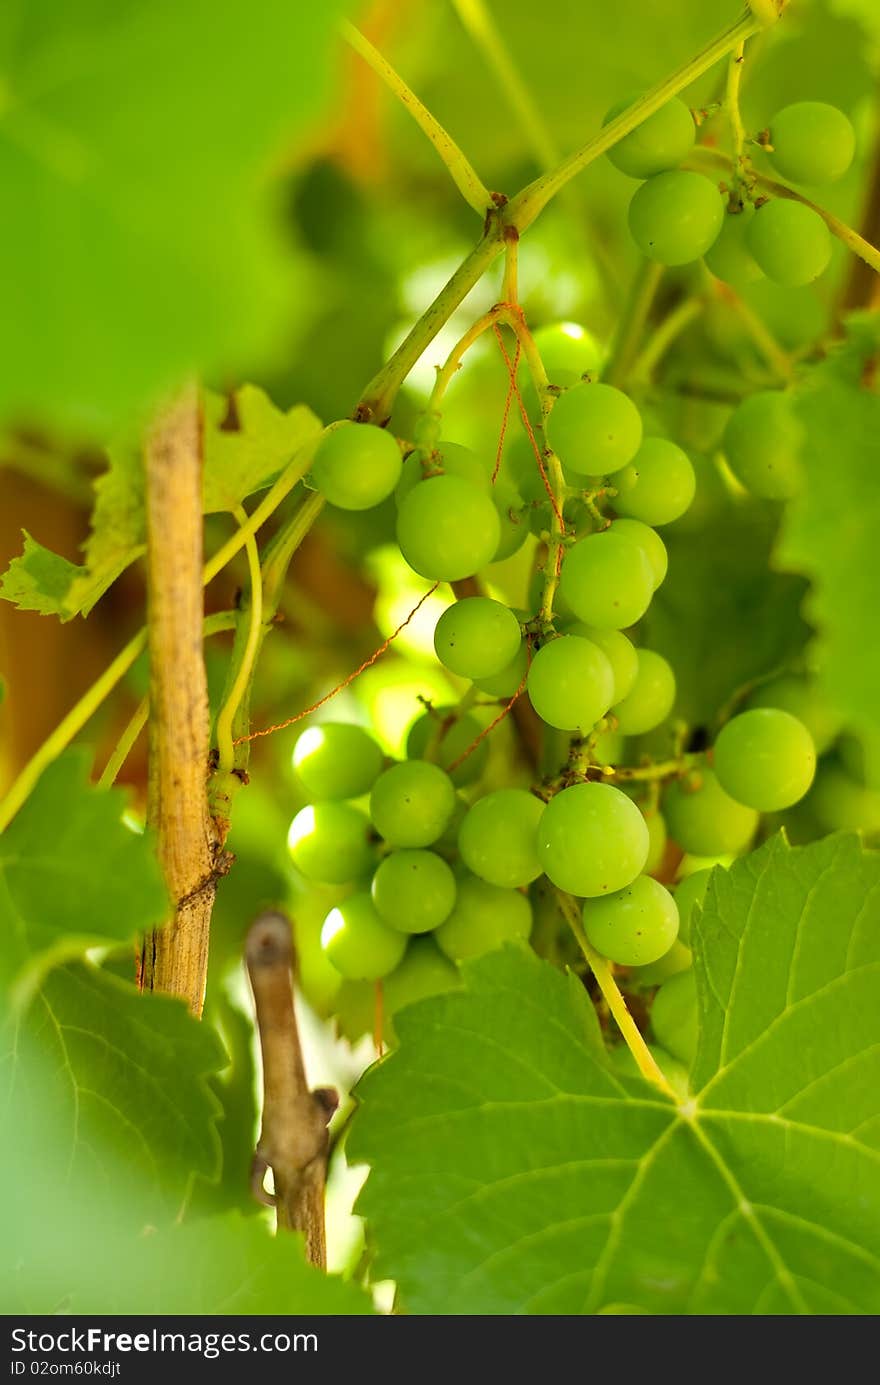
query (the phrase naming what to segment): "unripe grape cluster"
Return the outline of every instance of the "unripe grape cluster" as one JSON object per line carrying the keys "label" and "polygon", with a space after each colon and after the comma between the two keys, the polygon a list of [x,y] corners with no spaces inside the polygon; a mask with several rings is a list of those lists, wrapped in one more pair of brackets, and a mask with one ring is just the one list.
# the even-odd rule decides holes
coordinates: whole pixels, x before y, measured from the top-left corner
{"label": "unripe grape cluster", "polygon": [[[825,271],[831,258],[831,235],[821,215],[805,202],[776,189],[770,197],[762,192],[747,169],[736,167],[732,181],[723,185],[726,201],[714,180],[695,170],[679,167],[693,151],[696,127],[688,107],[675,97],[647,118],[609,150],[608,159],[625,175],[644,180],[631,199],[628,216],[630,232],[639,249],[649,259],[668,266],[686,265],[702,258],[712,273],[738,289],[764,276],[777,283],[792,286],[810,283]],[[824,184],[838,180],[848,170],[855,152],[855,134],[847,117],[838,109],[822,102],[800,101],[777,112],[765,129],[751,142],[765,150],[775,172],[794,184]],[[606,124],[634,104],[636,95],[613,105],[604,118]]]}

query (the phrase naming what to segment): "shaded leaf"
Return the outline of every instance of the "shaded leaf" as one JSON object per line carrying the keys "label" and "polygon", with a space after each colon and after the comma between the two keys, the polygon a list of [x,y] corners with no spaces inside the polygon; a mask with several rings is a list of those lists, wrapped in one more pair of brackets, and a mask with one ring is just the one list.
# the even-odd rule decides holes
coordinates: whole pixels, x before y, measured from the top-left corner
{"label": "shaded leaf", "polygon": [[871,636],[880,603],[880,572],[876,559],[880,512],[880,395],[872,391],[873,374],[862,380],[866,365],[880,350],[880,314],[851,319],[850,340],[810,374],[797,397],[798,413],[806,429],[801,459],[808,480],[802,496],[788,507],[779,542],[778,558],[784,565],[807,575],[813,584],[808,609],[819,631],[819,681],[826,695],[846,719],[869,734],[880,731],[880,646]]}
{"label": "shaded leaf", "polygon": [[675,669],[677,688],[676,711],[692,726],[709,724],[733,694],[753,680],[774,671],[799,652],[810,633],[800,613],[807,584],[791,574],[767,571],[777,523],[765,506],[748,503],[740,505],[726,504],[706,525],[692,532],[683,529],[668,535],[669,573],[656,593],[642,625],[641,642],[663,654]]}

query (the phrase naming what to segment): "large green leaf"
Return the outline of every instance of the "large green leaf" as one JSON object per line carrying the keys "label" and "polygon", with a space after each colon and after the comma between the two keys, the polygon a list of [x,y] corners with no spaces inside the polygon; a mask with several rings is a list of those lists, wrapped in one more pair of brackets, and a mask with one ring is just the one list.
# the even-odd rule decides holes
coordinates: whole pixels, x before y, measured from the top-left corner
{"label": "large green leaf", "polygon": [[695,531],[674,531],[669,537],[669,574],[656,594],[643,623],[642,643],[666,655],[675,670],[678,693],[676,710],[691,726],[708,724],[739,688],[779,667],[798,653],[810,633],[799,613],[807,585],[797,577],[767,570],[775,534],[775,521],[766,508],[755,504],[727,504],[714,512],[711,522]]}
{"label": "large green leaf", "polygon": [[209,10],[171,0],[108,5],[105,0],[9,0],[0,27],[0,177],[4,190],[4,215],[0,224],[4,329],[0,346],[0,414],[35,414],[104,432],[127,412],[153,400],[194,369],[233,371],[280,341],[282,327],[290,328],[290,305],[308,298],[307,277],[284,243],[282,209],[269,175],[312,114],[325,82],[328,46],[341,2],[295,6],[281,0],[255,0],[244,9],[236,0],[215,0]]}
{"label": "large green leaf", "polygon": [[134,986],[86,964],[75,963],[51,972],[26,1012],[0,1030],[2,1090],[6,1102],[36,1112],[51,1112],[55,1128],[55,1151],[72,1183],[99,1183],[106,1164],[127,1169],[127,1220],[133,1227],[180,1211],[193,1176],[216,1177],[219,1145],[214,1127],[218,1105],[205,1080],[225,1062],[215,1031],[196,1022],[179,999],[140,994]]}
{"label": "large green leaf", "polygon": [[869,733],[880,733],[880,644],[872,636],[880,603],[880,569],[877,562],[877,534],[880,527],[880,396],[875,391],[875,365],[865,370],[880,349],[880,314],[853,320],[850,340],[810,374],[799,394],[798,411],[805,430],[802,459],[807,481],[803,495],[788,508],[779,546],[779,560],[810,577],[813,585],[808,611],[819,629],[820,668],[819,677],[827,695],[847,719]]}
{"label": "large green leaf", "polygon": [[298,405],[285,412],[277,408],[262,389],[246,384],[233,395],[233,411],[224,396],[207,390],[204,401],[205,453],[204,478],[204,508],[206,513],[235,509],[245,497],[267,486],[306,441],[320,430],[319,420],[306,406]]}
{"label": "large green leaf", "polygon": [[126,800],[120,791],[98,789],[88,783],[89,753],[77,748],[58,759],[45,771],[32,795],[0,838],[0,988],[14,993],[19,1002],[32,992],[49,967],[84,954],[89,947],[131,941],[146,928],[161,922],[167,908],[167,895],[150,837],[133,832],[120,821]]}
{"label": "large green leaf", "polygon": [[597,1313],[615,1303],[658,1314],[874,1314],[880,1306],[880,856],[864,851],[855,837],[837,837],[794,850],[779,836],[726,872],[716,872],[695,933],[701,1034],[690,1099],[675,1106],[640,1080],[621,1079],[596,1053],[587,994],[528,953],[510,948],[466,969],[466,989],[416,1005],[398,1019],[401,1049],[366,1075],[350,1153],[373,1166],[360,1203],[377,1248],[376,1273],[397,1279],[406,1309],[416,1313]]}

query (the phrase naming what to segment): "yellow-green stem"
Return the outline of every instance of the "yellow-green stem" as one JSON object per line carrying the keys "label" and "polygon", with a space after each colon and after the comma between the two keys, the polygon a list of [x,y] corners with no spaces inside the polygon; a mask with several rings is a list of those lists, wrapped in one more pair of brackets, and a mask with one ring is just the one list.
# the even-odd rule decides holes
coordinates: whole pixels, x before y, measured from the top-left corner
{"label": "yellow-green stem", "polygon": [[[792,188],[756,173],[753,180],[755,188],[766,193],[800,202],[818,214],[836,237],[876,272],[880,275],[880,250],[869,242],[855,230],[826,209]],[[687,162],[699,169],[715,168],[728,172],[732,171],[730,158],[719,151],[701,146],[693,152]]]}
{"label": "yellow-green stem", "polygon": [[361,56],[382,79],[408,111],[433,145],[465,200],[482,219],[492,204],[491,194],[481,181],[469,161],[448,133],[368,39],[348,21],[343,19],[340,23],[341,33],[354,50]]}
{"label": "yellow-green stem", "polygon": [[573,178],[708,69],[762,27],[751,10],[747,10],[732,26],[724,30],[695,56],[664,80],[653,87],[623,112],[600,130],[581,148],[548,173],[535,180],[513,198],[506,208],[505,220],[522,232],[530,226],[552,198]]}
{"label": "yellow-green stem", "polygon": [[650,381],[656,367],[673,343],[704,310],[705,302],[701,297],[691,297],[680,302],[660,323],[653,332],[635,362],[631,372],[634,380]]}
{"label": "yellow-green stem", "polygon": [[[247,638],[240,663],[231,689],[217,717],[216,732],[218,751],[218,768],[222,772],[231,770],[234,765],[233,722],[240,703],[248,686],[261,638],[262,616],[262,580],[259,551],[255,540],[251,535],[246,542],[245,547],[250,577],[249,625]],[[246,523],[248,517],[240,505],[234,512],[239,524]]]}
{"label": "yellow-green stem", "polygon": [[597,952],[588,941],[580,920],[577,907],[571,897],[557,890],[560,909],[594,975],[611,1014],[643,1077],[656,1086],[668,1096],[675,1100],[675,1093],[657,1064],[636,1024],[628,1010],[623,996],[618,988],[608,961]]}
{"label": "yellow-green stem", "polygon": [[141,629],[125,646],[107,668],[54,729],[23,768],[0,803],[0,831],[4,830],[31,793],[43,771],[63,752],[129,670],[146,647],[147,629]]}

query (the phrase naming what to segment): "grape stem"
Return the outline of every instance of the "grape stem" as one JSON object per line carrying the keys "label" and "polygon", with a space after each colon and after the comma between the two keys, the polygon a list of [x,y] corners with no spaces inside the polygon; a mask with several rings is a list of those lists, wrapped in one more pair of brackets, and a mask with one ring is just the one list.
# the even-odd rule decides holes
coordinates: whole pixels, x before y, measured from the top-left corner
{"label": "grape stem", "polygon": [[[110,788],[116,780],[123,766],[146,723],[149,711],[149,697],[145,696],[138,705],[122,733],[97,782],[99,788]],[[234,629],[236,624],[236,613],[231,611],[221,611],[205,617],[203,624],[203,637],[207,638],[215,633]]]}
{"label": "grape stem", "polygon": [[676,340],[705,310],[706,304],[704,297],[696,296],[685,299],[677,304],[652,332],[632,368],[631,376],[634,381],[649,382],[660,361]]}
{"label": "grape stem", "polygon": [[492,195],[482,182],[470,162],[445,129],[412,91],[395,70],[365,36],[347,20],[342,19],[339,24],[342,35],[350,45],[382,79],[408,111],[434,147],[466,202],[482,219],[493,204]]}
{"label": "grape stem", "polygon": [[626,380],[665,268],[658,263],[643,258],[634,277],[625,309],[621,317],[610,359],[603,377],[607,383],[619,386]]}
{"label": "grape stem", "polygon": [[[262,577],[259,551],[254,537],[250,535],[245,545],[249,571],[250,589],[248,629],[245,643],[232,685],[216,720],[216,738],[218,750],[218,769],[222,772],[229,772],[234,766],[233,722],[251,678],[262,637],[263,605]],[[240,525],[247,522],[247,514],[240,504],[233,513]]]}
{"label": "grape stem", "polygon": [[701,758],[697,754],[683,754],[677,757],[638,767],[605,767],[602,772],[604,777],[626,782],[654,781],[674,777],[691,768]]}
{"label": "grape stem", "polygon": [[[794,189],[756,172],[754,176],[754,186],[761,191],[802,203],[820,216],[830,231],[858,257],[880,275],[880,250],[869,242],[856,231],[833,214]],[[731,159],[720,151],[699,146],[686,163],[700,169],[713,168],[731,171]]]}
{"label": "grape stem", "polygon": [[745,172],[745,157],[744,152],[746,136],[740,110],[739,98],[744,62],[744,42],[740,42],[730,55],[728,66],[725,100],[725,105],[733,142],[735,158],[739,172]]}
{"label": "grape stem", "polygon": [[761,25],[750,10],[746,10],[736,22],[716,36],[697,55],[643,95],[616,118],[610,121],[584,145],[550,172],[533,181],[510,201],[505,212],[505,219],[522,233],[531,225],[548,203],[568,182],[708,69],[758,31]]}
{"label": "grape stem", "polygon": [[557,889],[556,894],[560,910],[569,926],[595,978],[611,1014],[643,1077],[672,1099],[676,1099],[674,1092],[655,1060],[626,1006],[626,1002],[615,981],[610,963],[591,946],[581,924],[577,907],[571,896]]}
{"label": "grape stem", "polygon": [[782,381],[791,382],[794,378],[794,366],[790,357],[781,347],[758,315],[742,298],[737,292],[725,286],[723,297],[728,301],[768,364]]}

